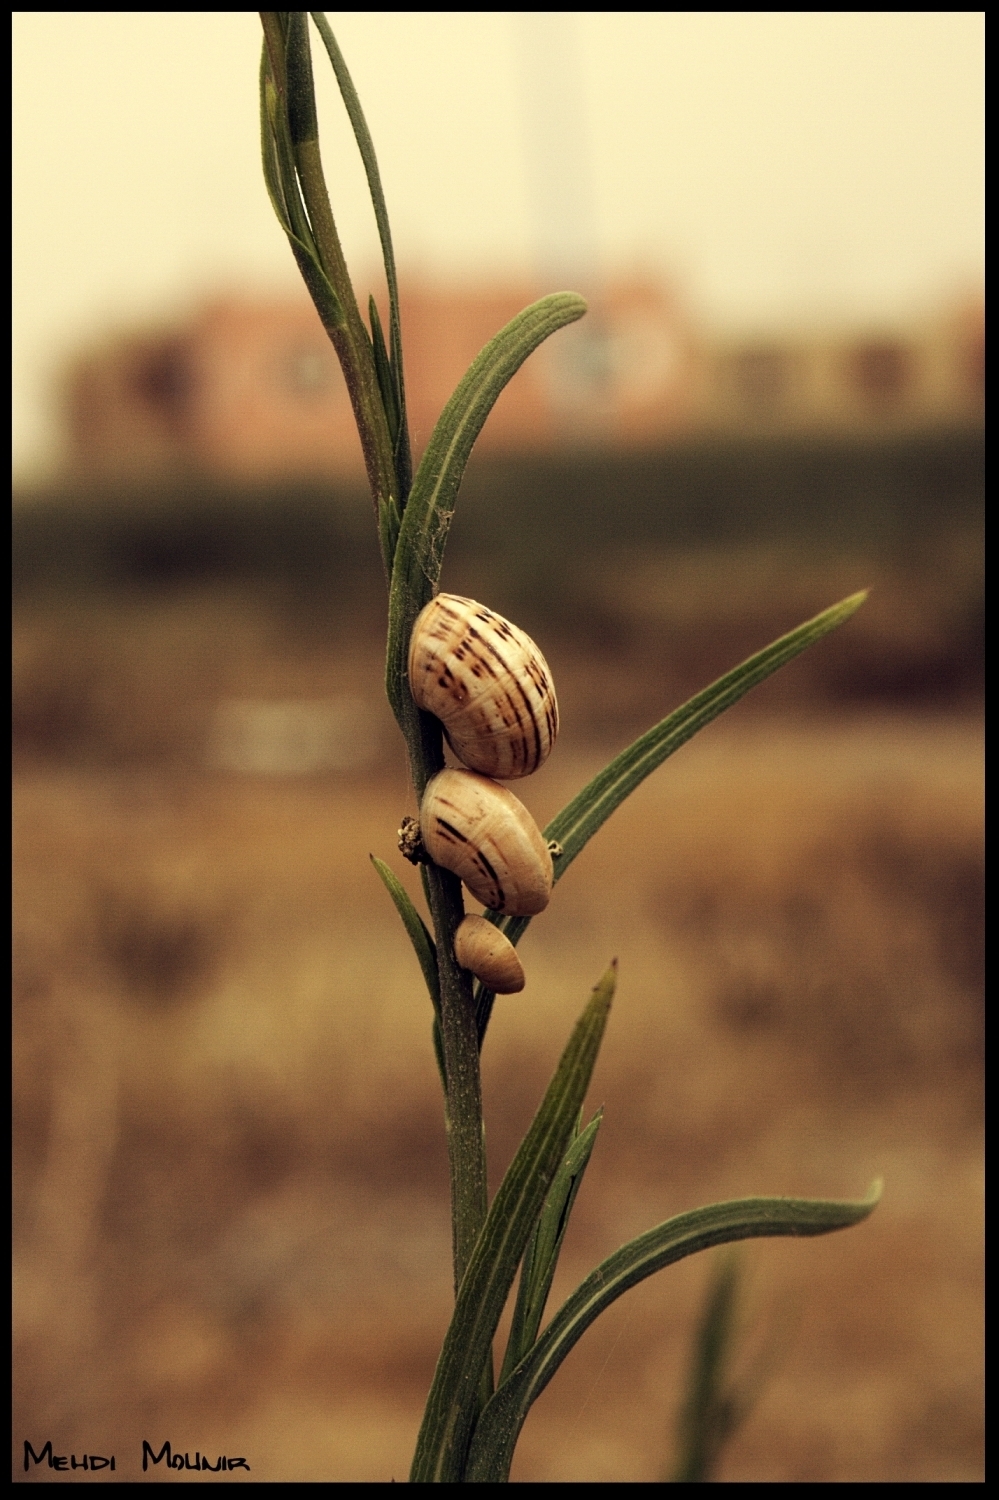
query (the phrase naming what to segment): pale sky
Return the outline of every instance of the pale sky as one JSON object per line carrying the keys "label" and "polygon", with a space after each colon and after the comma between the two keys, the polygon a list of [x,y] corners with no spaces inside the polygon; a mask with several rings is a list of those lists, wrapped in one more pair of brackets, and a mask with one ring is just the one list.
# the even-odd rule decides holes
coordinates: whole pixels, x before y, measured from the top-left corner
{"label": "pale sky", "polygon": [[[649,269],[669,276],[702,323],[731,328],[785,326],[796,321],[889,320],[919,313],[982,285],[984,258],[984,13],[507,13],[328,13],[358,87],[379,156],[400,267],[449,278],[529,272],[541,265],[564,282],[600,270]],[[289,250],[267,201],[258,161],[257,76],[261,33],[256,13],[14,12],[14,467],[19,479],[41,478],[58,456],[53,377],[69,352],[112,328],[180,311],[218,287],[270,290],[297,284]],[[324,159],[348,260],[365,281],[378,248],[363,179],[321,45],[314,39]]]}

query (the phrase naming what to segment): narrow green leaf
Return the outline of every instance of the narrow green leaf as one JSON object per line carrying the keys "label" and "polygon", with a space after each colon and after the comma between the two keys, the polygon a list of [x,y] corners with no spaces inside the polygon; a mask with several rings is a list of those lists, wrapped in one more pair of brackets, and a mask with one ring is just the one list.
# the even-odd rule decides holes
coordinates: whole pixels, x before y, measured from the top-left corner
{"label": "narrow green leaf", "polygon": [[388,866],[372,854],[370,859],[394,903],[409,936],[418,960],[436,1013],[440,1011],[440,995],[436,945],[427,927],[402,884]]}
{"label": "narrow green leaf", "polygon": [[400,509],[405,508],[412,481],[411,454],[406,409],[399,302],[396,268],[389,221],[375,150],[357,93],[344,59],[324,13],[314,11],[311,15],[326,48],[354,134],[366,175],[381,246],[389,298],[389,343],[391,354],[391,367],[398,423],[396,439],[396,470],[400,488],[399,499]]}
{"label": "narrow green leaf", "polygon": [[388,422],[390,435],[394,445],[398,436],[399,417],[396,392],[380,319],[374,297],[369,296],[369,316],[371,328],[371,339],[377,379]]}
{"label": "narrow green leaf", "polygon": [[[545,839],[557,843],[563,851],[553,859],[556,883],[611,814],[652,772],[698,732],[753,688],[852,616],[868,596],[866,590],[850,596],[768,645],[686,702],[622,751],[550,822],[544,832]],[[530,924],[531,917],[504,917],[487,911],[484,915],[502,929],[514,945]],[[488,1024],[494,996],[481,985],[476,985],[476,998],[480,1045]]]}
{"label": "narrow green leaf", "polygon": [[260,96],[261,150],[264,176],[268,194],[277,217],[286,234],[291,236],[293,232],[282,183],[280,179],[276,146],[274,135],[274,121],[278,106],[277,91],[271,77],[267,45],[263,43],[259,78]]}
{"label": "narrow green leaf", "polygon": [[856,1224],[871,1214],[881,1195],[881,1182],[876,1182],[864,1200],[850,1202],[772,1198],[755,1198],[711,1205],[670,1219],[619,1249],[590,1274],[556,1314],[532,1348],[480,1414],[464,1476],[467,1482],[506,1482],[514,1448],[527,1413],[572,1348],[596,1317],[630,1288],[670,1264],[708,1247],[754,1237],[819,1235]]}
{"label": "narrow green leaf", "polygon": [[301,273],[324,326],[328,330],[344,328],[346,320],[343,307],[323,268],[302,199],[283,102],[271,76],[268,49],[265,42],[262,57],[260,79],[261,101],[261,144],[265,183],[276,215],[288,239]]}
{"label": "narrow green leaf", "polygon": [[608,817],[645,778],[695,734],[770,675],[852,616],[868,596],[863,591],[846,598],[767,646],[687,702],[616,757],[550,824],[544,836],[560,843],[563,852],[557,859],[556,878],[560,878],[571,862]]}
{"label": "narrow green leaf", "polygon": [[304,251],[318,262],[318,255],[301,195],[291,143],[284,97],[274,81],[268,45],[264,42],[261,65],[261,129],[265,179],[272,202],[280,222],[291,240],[300,244]]}
{"label": "narrow green leaf", "polygon": [[525,360],[547,337],[585,314],[587,304],[577,294],[565,292],[550,295],[526,308],[490,341],[473,362],[444,409],[420,463],[405,510],[393,567],[390,595],[386,683],[389,700],[408,741],[412,739],[417,713],[406,680],[406,663],[410,633],[417,614],[436,592],[456,496],[472,446],[500,393]]}
{"label": "narrow green leaf", "polygon": [[583,1131],[577,1131],[554,1179],[524,1255],[519,1289],[500,1380],[500,1385],[535,1341],[548,1297],[574,1202],[593,1148],[602,1117],[601,1109]]}
{"label": "narrow green leaf", "polygon": [[399,913],[418,958],[433,1006],[432,1040],[435,1058],[446,1098],[447,1092],[447,1078],[440,1024],[440,990],[436,943],[399,880],[385,863],[371,854],[371,860]]}
{"label": "narrow green leaf", "polygon": [[288,22],[288,12],[259,12],[273,77],[282,95],[285,90],[285,50]]}
{"label": "narrow green leaf", "polygon": [[387,566],[390,570],[396,548],[401,520],[394,496],[379,501],[378,529],[381,552]]}
{"label": "narrow green leaf", "polygon": [[444,1341],[424,1415],[411,1474],[411,1482],[458,1482],[463,1478],[464,1461],[477,1411],[481,1375],[502,1310],[532,1229],[563,1156],[592,1075],[615,986],[615,967],[611,967],[599,982],[575,1028],[534,1119],[492,1203],[459,1288],[454,1313]]}
{"label": "narrow green leaf", "polygon": [[715,1268],[697,1330],[688,1373],[688,1388],[678,1422],[678,1443],[680,1454],[674,1482],[707,1482],[722,1449],[749,1408],[725,1387],[733,1337],[739,1269],[735,1251],[726,1251]]}

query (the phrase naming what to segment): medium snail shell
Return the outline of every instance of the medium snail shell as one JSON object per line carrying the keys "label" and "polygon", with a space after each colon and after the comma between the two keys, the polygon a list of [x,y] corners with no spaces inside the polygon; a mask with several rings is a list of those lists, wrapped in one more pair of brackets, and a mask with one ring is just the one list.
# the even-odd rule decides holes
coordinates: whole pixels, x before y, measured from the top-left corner
{"label": "medium snail shell", "polygon": [[558,710],[550,672],[542,655],[528,635],[506,619],[471,599],[440,593],[421,611],[413,627],[408,661],[409,683],[417,705],[440,719],[451,747],[462,762],[478,772],[503,779],[519,778],[537,771],[551,751],[558,729]]}
{"label": "medium snail shell", "polygon": [[454,941],[454,952],[460,966],[469,970],[494,993],[503,994],[519,993],[526,983],[524,971],[515,949],[507,936],[497,927],[481,916],[470,915],[465,917],[456,930]]}
{"label": "medium snail shell", "polygon": [[545,909],[550,898],[553,882],[552,857],[531,814],[512,793],[488,777],[469,770],[444,769],[429,780],[420,809],[420,831],[427,854],[437,864],[455,873],[483,905],[510,915],[534,915]]}

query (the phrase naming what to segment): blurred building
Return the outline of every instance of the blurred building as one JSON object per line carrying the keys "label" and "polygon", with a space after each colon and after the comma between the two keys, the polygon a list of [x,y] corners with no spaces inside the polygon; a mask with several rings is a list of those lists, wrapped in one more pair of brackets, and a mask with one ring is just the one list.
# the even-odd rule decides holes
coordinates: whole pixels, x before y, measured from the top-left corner
{"label": "blurred building", "polygon": [[[873,433],[974,426],[983,420],[984,326],[982,307],[972,306],[908,329],[801,333],[797,338],[712,339],[697,335],[674,292],[658,283],[636,279],[614,283],[590,296],[589,316],[548,341],[522,368],[498,401],[479,442],[480,452],[511,453],[592,444],[629,447],[658,446],[699,434]],[[70,466],[79,477],[112,479],[185,473],[246,481],[361,472],[361,455],[346,388],[331,346],[309,301],[227,297],[207,302],[180,326],[121,335],[80,355],[67,372],[63,389]],[[412,283],[402,296],[407,395],[414,447],[421,451],[443,406],[479,349],[537,293],[518,285],[464,288]]]}
{"label": "blurred building", "polygon": [[[184,326],[121,336],[82,355],[68,371],[64,391],[71,466],[94,477],[187,471],[251,480],[361,470],[361,456],[347,391],[332,347],[308,300],[273,301],[226,298],[204,304]],[[655,440],[688,424],[694,369],[694,343],[672,296],[651,283],[635,282],[613,287],[594,300],[587,319],[551,340],[522,368],[498,401],[479,442],[484,452],[534,450],[585,437],[628,443]],[[421,449],[450,394],[481,347],[537,294],[519,285],[460,291],[429,285],[411,287],[402,297],[407,397],[414,446]]]}
{"label": "blurred building", "polygon": [[979,427],[984,421],[984,307],[972,302],[907,326],[804,330],[796,336],[719,339],[706,349],[700,368],[701,385],[694,402],[700,423],[712,432],[875,435]]}

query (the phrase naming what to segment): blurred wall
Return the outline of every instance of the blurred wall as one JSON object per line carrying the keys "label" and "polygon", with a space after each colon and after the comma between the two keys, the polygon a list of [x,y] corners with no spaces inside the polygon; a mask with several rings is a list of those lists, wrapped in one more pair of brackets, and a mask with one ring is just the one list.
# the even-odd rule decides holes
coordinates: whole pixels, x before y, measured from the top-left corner
{"label": "blurred wall", "polygon": [[[582,184],[564,221],[568,262],[585,238],[593,271],[635,267],[680,278],[700,320],[745,329],[819,319],[905,317],[955,291],[979,288],[982,274],[983,22],[982,13],[564,13],[554,40],[509,13],[337,13],[336,29],[358,85],[379,152],[400,262],[436,276],[530,275],[542,254],[551,260],[551,227],[530,191],[546,161]],[[50,470],[59,452],[51,396],[53,376],[70,349],[112,328],[177,309],[206,287],[288,289],[295,281],[288,250],[266,200],[259,168],[256,86],[260,30],[249,13],[18,13],[14,17],[14,455],[21,479]],[[318,68],[325,163],[348,256],[354,268],[374,264],[376,244],[362,173],[327,68]],[[573,101],[575,128],[537,106],[537,48],[561,74],[551,100]]]}

